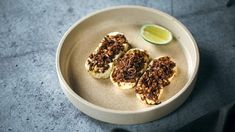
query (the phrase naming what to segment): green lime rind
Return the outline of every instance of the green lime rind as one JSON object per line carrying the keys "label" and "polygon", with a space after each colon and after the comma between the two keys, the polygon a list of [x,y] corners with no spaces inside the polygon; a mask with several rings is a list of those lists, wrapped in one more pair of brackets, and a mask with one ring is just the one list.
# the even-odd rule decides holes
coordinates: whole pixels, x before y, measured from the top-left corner
{"label": "green lime rind", "polygon": [[[151,43],[151,44],[155,44],[162,45],[167,44],[171,42],[173,38],[173,36],[171,32],[165,28],[158,25],[152,24],[145,24],[147,25],[143,25],[141,28],[141,35],[143,39]],[[161,39],[163,40],[159,41],[152,39],[145,35],[147,32],[144,30],[146,29],[148,28],[152,30],[153,29],[159,30],[163,30],[161,32],[167,33],[167,38],[165,39]],[[152,34],[147,33],[151,36],[154,36],[153,32]]]}

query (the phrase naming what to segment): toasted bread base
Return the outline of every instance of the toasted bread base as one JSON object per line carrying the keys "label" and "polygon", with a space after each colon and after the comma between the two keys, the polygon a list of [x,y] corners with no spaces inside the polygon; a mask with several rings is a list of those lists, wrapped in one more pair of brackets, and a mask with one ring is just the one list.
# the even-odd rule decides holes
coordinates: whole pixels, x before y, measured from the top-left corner
{"label": "toasted bread base", "polygon": [[[156,102],[150,99],[143,97],[145,95],[141,94],[136,93],[137,98],[139,99],[144,103],[150,105],[158,104],[161,103],[161,99],[164,89],[163,91],[163,87],[159,89],[160,91],[158,95],[158,100],[159,98],[158,102]],[[176,65],[173,69],[174,73],[168,80],[171,82],[174,77],[176,76],[177,72],[177,67]],[[148,64],[151,65],[153,64],[153,61],[154,59]],[[137,83],[137,87],[140,87],[140,85],[141,84]],[[143,77],[142,76],[139,80],[141,80]],[[159,58],[154,58],[156,59],[157,59],[162,57],[157,57]],[[171,57],[170,60],[173,60]],[[140,99],[143,98],[144,98],[144,100]],[[147,71],[149,69],[148,67]],[[145,74],[141,75],[143,76]]]}
{"label": "toasted bread base", "polygon": [[[112,71],[113,67],[113,65],[114,61],[118,59],[121,55],[125,54],[125,53],[129,48],[129,44],[127,43],[123,43],[124,49],[124,51],[119,53],[120,54],[115,55],[114,60],[113,58],[113,62],[109,63],[109,68],[103,73],[101,73],[95,72],[95,68],[94,70],[89,70],[89,67],[88,60],[92,61],[88,58],[87,59],[85,63],[85,68],[88,72],[89,74],[95,78],[97,78],[104,79],[109,78],[110,75]],[[111,36],[115,36],[119,34],[122,34],[123,36],[123,33],[117,32],[112,32],[107,35]],[[96,54],[98,50],[102,45],[102,43],[99,43],[98,47],[97,47],[93,53]]]}
{"label": "toasted bread base", "polygon": [[[125,82],[118,82],[114,81],[113,77],[112,76],[113,70],[112,73],[110,75],[110,79],[113,84],[117,87],[121,89],[129,89],[134,88],[136,84],[138,81],[138,79],[135,83]],[[144,67],[141,71],[142,75],[146,69],[148,65],[149,59],[150,61],[149,54],[147,53],[148,56],[145,56],[144,59],[146,60],[146,64],[145,62]],[[146,51],[142,49],[136,48],[132,48],[134,49],[131,49],[125,53],[127,54],[135,52],[138,50],[146,53]]]}

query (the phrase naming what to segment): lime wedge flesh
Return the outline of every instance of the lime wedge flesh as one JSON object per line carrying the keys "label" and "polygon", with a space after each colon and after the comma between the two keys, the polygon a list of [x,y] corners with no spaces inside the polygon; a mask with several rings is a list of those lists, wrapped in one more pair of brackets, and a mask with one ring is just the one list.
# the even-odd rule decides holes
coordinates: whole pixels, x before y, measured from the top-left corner
{"label": "lime wedge flesh", "polygon": [[165,44],[169,43],[172,40],[173,36],[172,38],[172,33],[163,27],[159,26],[160,25],[149,24],[147,25],[142,26],[141,31],[141,36],[146,40],[152,43],[157,44]]}

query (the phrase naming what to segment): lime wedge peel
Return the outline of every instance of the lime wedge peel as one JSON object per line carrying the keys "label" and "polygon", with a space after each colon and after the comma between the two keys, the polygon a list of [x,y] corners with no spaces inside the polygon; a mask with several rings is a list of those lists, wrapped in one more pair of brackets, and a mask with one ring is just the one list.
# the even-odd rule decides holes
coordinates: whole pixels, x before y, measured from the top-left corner
{"label": "lime wedge peel", "polygon": [[152,24],[146,24],[141,27],[141,36],[147,41],[154,44],[158,44],[160,45],[167,44],[172,41],[173,37],[172,33],[170,31],[163,27],[158,25]]}

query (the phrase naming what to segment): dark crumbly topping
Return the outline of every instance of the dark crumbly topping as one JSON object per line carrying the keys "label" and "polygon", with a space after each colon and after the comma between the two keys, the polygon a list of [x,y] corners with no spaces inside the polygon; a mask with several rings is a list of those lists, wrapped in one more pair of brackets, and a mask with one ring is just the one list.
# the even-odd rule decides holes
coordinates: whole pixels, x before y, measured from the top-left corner
{"label": "dark crumbly topping", "polygon": [[145,62],[146,64],[146,59],[145,61],[144,57],[149,55],[145,53],[145,52],[137,50],[133,53],[128,53],[123,56],[124,57],[119,58],[119,59],[116,65],[112,74],[112,75],[114,81],[119,83],[122,82],[129,82],[133,83],[137,81],[140,76],[141,76],[143,71],[142,70],[144,67]]}
{"label": "dark crumbly topping", "polygon": [[102,41],[101,42],[102,44],[98,50],[97,53],[93,54],[95,53],[90,54],[89,58],[92,60],[88,60],[89,68],[90,71],[95,69],[94,68],[96,67],[95,73],[104,73],[109,67],[109,63],[114,61],[115,56],[121,52],[125,51],[124,50],[124,46],[123,43],[127,43],[127,40],[124,35],[120,34],[116,34],[118,35],[112,36],[106,35]]}
{"label": "dark crumbly topping", "polygon": [[147,99],[146,98],[155,102],[155,104],[161,103],[160,102],[158,99],[160,89],[170,84],[169,78],[173,76],[174,72],[173,68],[177,65],[172,61],[170,59],[167,55],[166,57],[162,57],[158,59],[153,60],[153,64],[149,66],[145,73],[144,73],[142,77],[139,81],[138,84],[140,84],[140,87],[139,85],[135,87],[136,94],[137,93],[142,95],[141,99],[143,100]]}

